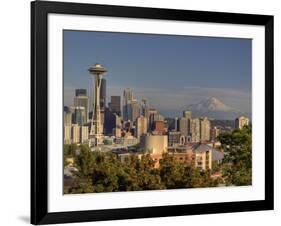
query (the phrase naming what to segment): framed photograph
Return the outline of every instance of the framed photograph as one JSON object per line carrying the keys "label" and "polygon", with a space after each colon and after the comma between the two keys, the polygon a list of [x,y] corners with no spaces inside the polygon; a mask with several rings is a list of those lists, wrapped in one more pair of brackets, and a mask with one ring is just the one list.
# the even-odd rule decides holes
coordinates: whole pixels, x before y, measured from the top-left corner
{"label": "framed photograph", "polygon": [[44,224],[156,217],[264,210],[273,210],[273,29],[273,16],[199,11],[53,2],[36,1],[31,3],[31,174],[31,224]]}

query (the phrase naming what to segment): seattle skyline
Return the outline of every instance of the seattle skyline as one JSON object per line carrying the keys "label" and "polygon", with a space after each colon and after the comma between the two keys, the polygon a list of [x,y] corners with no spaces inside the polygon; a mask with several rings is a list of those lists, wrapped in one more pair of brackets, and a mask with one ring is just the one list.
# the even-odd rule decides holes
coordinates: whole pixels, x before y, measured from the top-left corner
{"label": "seattle skyline", "polygon": [[218,98],[227,104],[241,111],[251,114],[251,40],[243,39],[216,38],[181,36],[136,34],[101,32],[64,31],[64,105],[70,105],[73,100],[73,95],[76,88],[87,88],[91,103],[94,95],[91,91],[92,82],[87,70],[88,66],[96,62],[102,62],[109,70],[106,77],[107,83],[107,103],[111,95],[122,96],[123,90],[127,87],[132,88],[137,99],[148,98],[150,104],[166,116],[176,116],[189,105],[195,103],[212,96]]}

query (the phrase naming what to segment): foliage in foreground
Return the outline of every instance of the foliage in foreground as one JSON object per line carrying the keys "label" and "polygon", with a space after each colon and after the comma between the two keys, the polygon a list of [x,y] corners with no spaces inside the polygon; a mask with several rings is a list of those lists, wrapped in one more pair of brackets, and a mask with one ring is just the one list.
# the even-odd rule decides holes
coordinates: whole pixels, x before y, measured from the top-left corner
{"label": "foliage in foreground", "polygon": [[251,127],[246,126],[242,129],[236,129],[231,132],[222,134],[219,136],[219,140],[223,149],[225,154],[222,166],[223,170],[223,175],[226,185],[235,185],[239,186],[246,185],[251,185],[252,181],[252,134]]}
{"label": "foliage in foreground", "polygon": [[91,152],[88,146],[81,145],[80,148],[80,153],[73,155],[75,159],[75,166],[78,170],[75,176],[76,183],[71,186],[65,186],[64,193],[79,193],[102,192],[127,191],[153,190],[166,189],[192,188],[197,187],[210,187],[217,186],[219,181],[211,178],[211,173],[208,171],[200,171],[190,165],[177,162],[172,157],[167,154],[164,154],[159,168],[154,168],[154,162],[149,154],[145,155],[140,159],[136,156],[127,157],[124,162],[120,161],[115,154],[111,153],[97,152]]}

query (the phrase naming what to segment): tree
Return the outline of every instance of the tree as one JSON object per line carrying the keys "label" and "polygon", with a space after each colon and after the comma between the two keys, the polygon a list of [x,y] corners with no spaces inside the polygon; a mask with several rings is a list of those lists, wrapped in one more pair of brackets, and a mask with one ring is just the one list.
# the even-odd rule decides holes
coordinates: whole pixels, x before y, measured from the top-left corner
{"label": "tree", "polygon": [[79,177],[85,177],[87,178],[92,172],[94,161],[93,155],[90,148],[86,145],[81,145],[79,154],[76,156],[75,157],[75,165],[78,170]]}
{"label": "tree", "polygon": [[252,182],[252,134],[251,127],[246,126],[241,129],[236,129],[231,132],[226,133],[219,135],[219,140],[225,155],[223,162],[223,176],[227,185],[250,185]]}

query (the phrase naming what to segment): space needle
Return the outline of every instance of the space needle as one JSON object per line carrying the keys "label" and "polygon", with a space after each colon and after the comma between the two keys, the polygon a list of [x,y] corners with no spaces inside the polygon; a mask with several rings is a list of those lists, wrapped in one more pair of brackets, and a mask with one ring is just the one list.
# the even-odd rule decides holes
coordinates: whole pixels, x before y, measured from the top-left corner
{"label": "space needle", "polygon": [[101,122],[101,118],[100,99],[100,93],[102,78],[103,76],[107,71],[101,64],[97,63],[96,64],[88,69],[90,74],[94,76],[95,85],[94,83],[94,106],[92,120],[90,129],[89,146],[97,146],[103,143],[103,126]]}

